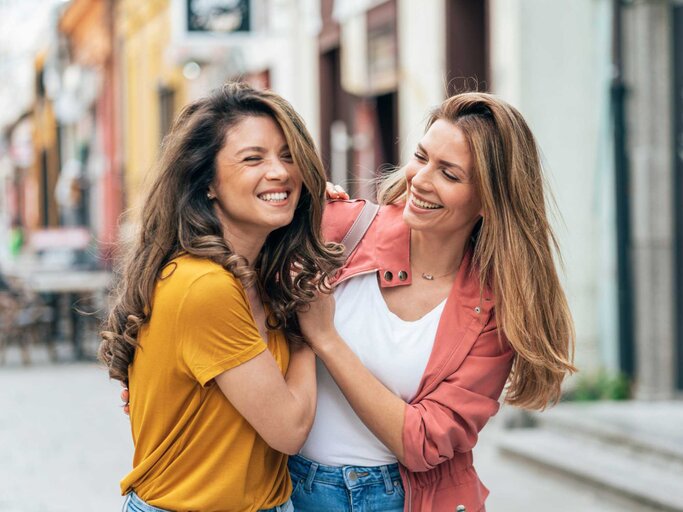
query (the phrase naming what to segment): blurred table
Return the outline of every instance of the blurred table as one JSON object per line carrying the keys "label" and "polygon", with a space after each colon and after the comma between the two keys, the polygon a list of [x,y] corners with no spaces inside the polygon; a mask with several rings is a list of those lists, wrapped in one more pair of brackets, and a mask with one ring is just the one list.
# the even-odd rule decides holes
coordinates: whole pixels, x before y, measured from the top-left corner
{"label": "blurred table", "polygon": [[[112,273],[107,271],[68,270],[36,270],[26,277],[25,282],[28,287],[35,292],[50,297],[56,312],[63,311],[65,304],[69,312],[66,319],[69,329],[69,336],[73,347],[75,359],[80,360],[85,359],[87,355],[84,349],[88,334],[96,332],[97,322],[95,322],[95,332],[89,333],[88,327],[93,325],[94,316],[84,315],[82,311],[87,308],[87,313],[92,313],[106,304],[106,297],[110,287],[112,279]],[[60,314],[56,314],[53,335],[56,334]]]}
{"label": "blurred table", "polygon": [[112,277],[111,272],[103,271],[67,270],[63,271],[37,271],[31,274],[26,281],[29,286],[35,291],[39,293],[77,293],[75,294],[106,292],[110,285]]}

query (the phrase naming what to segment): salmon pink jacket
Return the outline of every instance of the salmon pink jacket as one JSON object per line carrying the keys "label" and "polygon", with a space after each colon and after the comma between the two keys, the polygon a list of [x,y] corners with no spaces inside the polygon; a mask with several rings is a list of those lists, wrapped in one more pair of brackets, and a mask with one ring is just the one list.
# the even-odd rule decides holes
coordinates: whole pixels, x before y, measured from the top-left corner
{"label": "salmon pink jacket", "polygon": [[[498,332],[493,309],[494,302],[490,290],[480,291],[479,280],[472,263],[471,251],[466,252],[440,319],[433,348],[415,398],[405,406],[403,433],[404,459],[400,469],[406,495],[405,512],[453,512],[462,504],[467,512],[483,512],[488,491],[480,481],[473,465],[472,450],[477,441],[478,433],[499,408],[499,399],[511,368],[513,352],[506,339]],[[364,273],[379,272],[380,286],[385,287],[411,285],[410,250],[410,230],[402,219],[403,206],[389,205],[381,207],[369,229],[336,277],[337,283]],[[324,237],[329,241],[340,241],[349,230],[365,204],[363,200],[350,201],[332,201],[326,205],[323,222]]]}

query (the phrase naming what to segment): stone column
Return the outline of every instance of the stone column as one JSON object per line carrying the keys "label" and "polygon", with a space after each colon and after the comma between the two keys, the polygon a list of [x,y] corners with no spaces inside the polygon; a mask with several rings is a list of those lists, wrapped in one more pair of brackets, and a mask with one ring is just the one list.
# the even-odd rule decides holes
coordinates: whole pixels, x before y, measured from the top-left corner
{"label": "stone column", "polygon": [[674,357],[674,331],[673,214],[672,201],[673,179],[672,114],[671,85],[672,81],[671,6],[669,0],[636,0],[624,5],[624,62],[627,91],[627,140],[630,163],[631,183],[632,246],[631,253],[634,276],[634,300],[636,360],[636,397],[643,399],[665,399],[673,396],[675,372]]}

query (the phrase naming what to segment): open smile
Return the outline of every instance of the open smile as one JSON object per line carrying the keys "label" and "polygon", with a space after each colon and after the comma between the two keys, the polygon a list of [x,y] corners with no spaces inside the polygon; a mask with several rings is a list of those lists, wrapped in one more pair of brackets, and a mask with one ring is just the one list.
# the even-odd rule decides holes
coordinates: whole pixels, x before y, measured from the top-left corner
{"label": "open smile", "polygon": [[434,210],[443,208],[443,206],[438,204],[429,202],[418,198],[415,195],[411,195],[411,203],[417,208],[427,210]]}
{"label": "open smile", "polygon": [[279,203],[286,202],[290,195],[290,192],[286,191],[280,192],[273,192],[258,194],[257,197],[263,201],[270,203]]}

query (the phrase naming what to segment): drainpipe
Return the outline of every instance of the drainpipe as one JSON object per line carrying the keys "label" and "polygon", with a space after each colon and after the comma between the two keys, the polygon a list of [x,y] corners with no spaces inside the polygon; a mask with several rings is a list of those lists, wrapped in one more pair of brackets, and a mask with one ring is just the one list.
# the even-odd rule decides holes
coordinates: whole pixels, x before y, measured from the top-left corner
{"label": "drainpipe", "polygon": [[631,258],[630,195],[629,165],[627,147],[626,111],[625,107],[626,89],[623,73],[623,26],[623,0],[612,0],[613,11],[612,58],[613,76],[610,91],[614,147],[615,185],[617,272],[618,308],[619,363],[621,371],[631,378],[635,376],[635,355],[633,311],[633,286]]}

